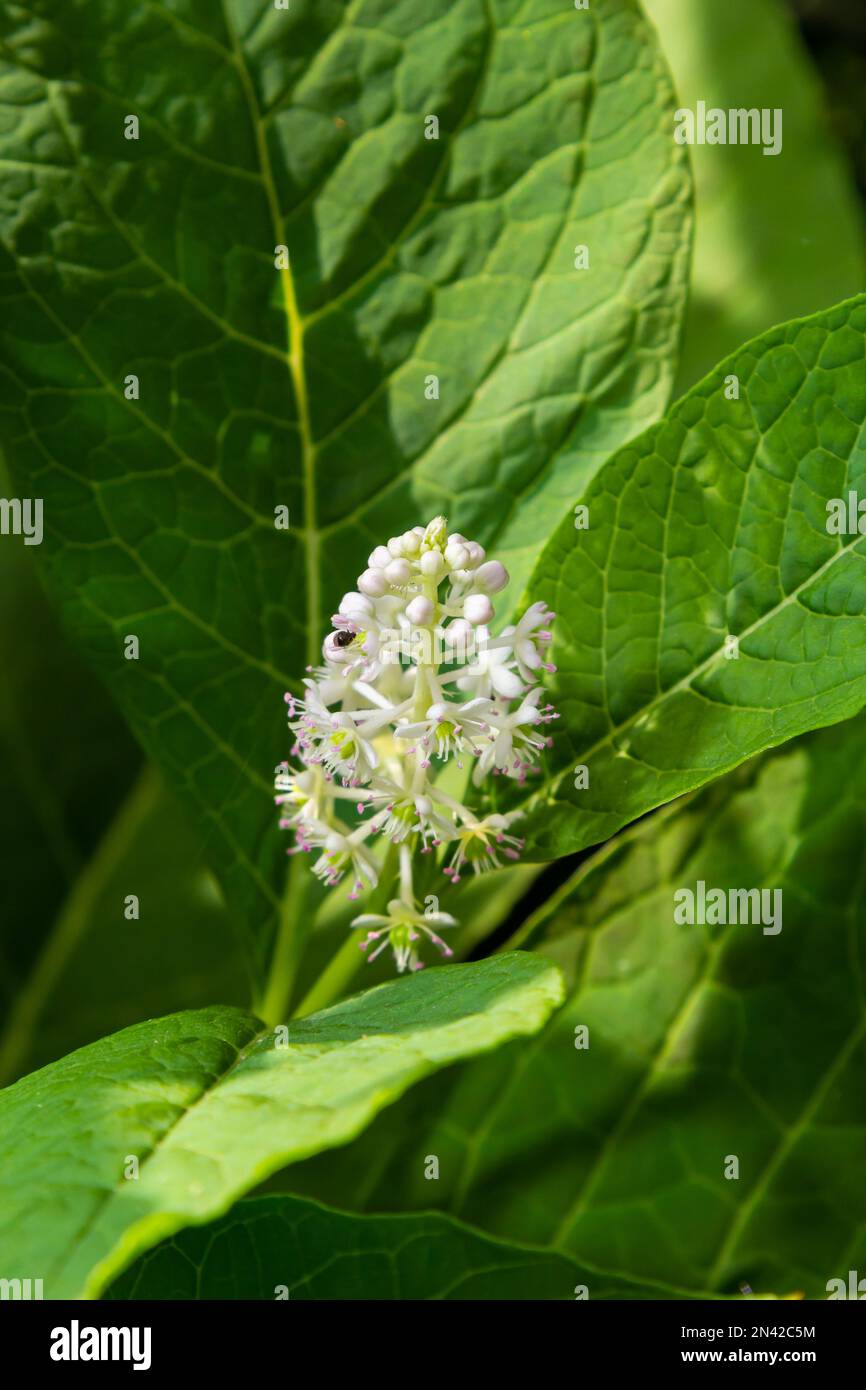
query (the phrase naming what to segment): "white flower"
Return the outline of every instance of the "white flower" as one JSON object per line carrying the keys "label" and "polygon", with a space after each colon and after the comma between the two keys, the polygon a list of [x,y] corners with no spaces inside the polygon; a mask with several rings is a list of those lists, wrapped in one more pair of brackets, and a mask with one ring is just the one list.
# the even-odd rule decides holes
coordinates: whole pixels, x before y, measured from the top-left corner
{"label": "white flower", "polygon": [[378,880],[379,867],[375,858],[360,839],[357,832],[347,835],[332,826],[315,823],[306,829],[305,843],[298,847],[308,850],[319,848],[322,852],[313,866],[313,872],[329,886],[335,886],[350,868],[356,876],[350,898],[355,899],[363,888],[365,878],[371,887],[375,887]]}
{"label": "white flower", "polygon": [[453,955],[452,949],[443,941],[434,928],[444,929],[457,925],[457,920],[449,914],[437,911],[420,913],[412,902],[411,906],[398,898],[389,902],[387,914],[363,914],[351,921],[352,928],[366,928],[368,933],[360,943],[360,949],[365,952],[371,944],[379,943],[367,958],[369,964],[389,946],[393,950],[398,972],[423,969],[424,964],[418,957],[416,944],[423,933],[446,957]]}
{"label": "white flower", "polygon": [[533,762],[535,758],[547,745],[547,739],[537,733],[534,727],[549,717],[537,707],[542,691],[538,688],[531,692],[519,707],[511,713],[504,713],[494,710],[489,718],[494,737],[481,753],[473,773],[473,782],[479,786],[493,767],[520,777]]}
{"label": "white flower", "polygon": [[500,562],[494,560],[482,563],[473,574],[472,585],[475,590],[490,594],[497,593],[506,587],[509,581],[508,572]]}
{"label": "white flower", "polygon": [[311,768],[298,772],[290,768],[288,764],[283,764],[277,771],[275,782],[276,795],[275,804],[284,808],[280,821],[280,828],[289,828],[296,825],[298,821],[305,818],[310,819],[317,817],[319,797],[317,769]]}
{"label": "white flower", "polygon": [[360,785],[369,780],[370,776],[378,765],[378,756],[372,743],[365,738],[358,724],[351,714],[341,712],[333,715],[330,732],[320,741],[319,750],[322,761],[332,774],[340,775],[347,784]]}
{"label": "white flower", "polygon": [[507,833],[510,825],[521,816],[520,811],[507,814],[493,814],[479,820],[469,819],[454,833],[457,844],[449,865],[442,870],[455,884],[460,881],[461,871],[466,864],[477,874],[501,867],[500,853],[509,859],[516,860],[524,844],[522,840]]}
{"label": "white flower", "polygon": [[[306,667],[309,674],[304,681],[308,696],[313,692],[313,697],[316,707],[324,709],[351,698],[356,673],[348,668],[330,664],[320,667]],[[289,708],[290,728],[299,710],[304,711],[306,702],[288,693],[285,700]]]}
{"label": "white flower", "polygon": [[489,731],[488,714],[492,704],[489,700],[479,698],[461,705],[438,702],[429,707],[424,720],[401,726],[396,732],[398,738],[416,741],[428,757],[425,766],[429,765],[429,757],[448,758],[454,753],[477,754],[480,750],[476,745]]}
{"label": "white flower", "polygon": [[494,609],[489,597],[485,594],[475,593],[465,597],[463,604],[463,615],[466,621],[475,626],[485,626],[491,621],[494,614]]}
{"label": "white flower", "polygon": [[384,775],[379,775],[367,790],[367,801],[358,807],[359,814],[371,810],[373,814],[369,822],[375,829],[397,844],[403,843],[410,835],[418,835],[424,852],[451,836],[451,825],[437,812],[435,804],[429,795],[415,792],[400,786]]}
{"label": "white flower", "polygon": [[515,627],[505,628],[501,639],[495,639],[495,646],[509,646],[514,653],[521,676],[529,683],[533,680],[537,671],[542,668],[551,673],[557,668],[545,660],[539,648],[553,640],[548,626],[556,616],[540,601],[531,605]]}
{"label": "white flower", "polygon": [[477,629],[477,654],[472,664],[466,668],[465,674],[459,677],[456,682],[459,689],[484,697],[499,696],[506,700],[521,698],[526,687],[514,668],[517,662],[508,646],[494,647],[489,645],[489,634],[485,626]]}
{"label": "white flower", "polygon": [[316,690],[313,686],[303,704],[303,714],[289,725],[297,736],[300,755],[308,765],[323,764],[331,775],[339,775],[346,784],[361,785],[378,765],[378,754],[352,714],[345,712],[331,712],[322,702]]}
{"label": "white flower", "polygon": [[379,669],[380,637],[380,625],[375,617],[356,609],[348,614],[338,613],[331,618],[335,629],[325,638],[322,649],[323,657],[329,667],[335,666],[348,668],[350,674],[357,674],[366,679],[374,679]]}

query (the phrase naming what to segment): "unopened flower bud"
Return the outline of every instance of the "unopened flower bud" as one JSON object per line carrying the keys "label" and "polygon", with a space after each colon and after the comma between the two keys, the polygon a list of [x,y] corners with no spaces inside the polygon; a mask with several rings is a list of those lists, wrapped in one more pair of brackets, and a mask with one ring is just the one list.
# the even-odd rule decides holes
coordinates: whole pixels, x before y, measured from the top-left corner
{"label": "unopened flower bud", "polygon": [[469,555],[466,567],[470,569],[475,569],[486,559],[486,552],[484,548],[476,542],[469,541],[464,543]]}
{"label": "unopened flower bud", "polygon": [[403,554],[410,557],[416,556],[420,548],[420,540],[414,531],[411,530],[404,533],[401,538],[402,548]]}
{"label": "unopened flower bud", "polygon": [[458,618],[451,622],[445,630],[445,635],[448,643],[454,645],[465,644],[473,639],[473,626],[463,618]]}
{"label": "unopened flower bud", "polygon": [[451,537],[445,549],[445,559],[449,569],[454,570],[466,569],[469,558],[469,552],[467,546]]}
{"label": "unopened flower bud", "polygon": [[472,594],[465,599],[463,609],[466,620],[474,626],[490,623],[494,615],[493,606],[486,594]]}
{"label": "unopened flower bud", "polygon": [[437,579],[444,573],[445,563],[441,553],[436,550],[422,552],[419,563],[420,572],[427,577]]}
{"label": "unopened flower bud", "polygon": [[392,557],[391,554],[386,546],[380,545],[375,548],[368,558],[368,567],[375,568],[383,569],[390,561]]}
{"label": "unopened flower bud", "polygon": [[411,577],[411,568],[407,560],[399,558],[391,561],[385,568],[384,573],[384,577],[388,584],[393,585],[399,585],[407,583]]}
{"label": "unopened flower bud", "polygon": [[345,594],[341,600],[338,611],[341,616],[350,616],[355,615],[368,617],[374,614],[374,605],[370,598],[358,592],[351,591]]}
{"label": "unopened flower bud", "polygon": [[434,614],[434,606],[430,599],[422,595],[418,595],[406,606],[406,615],[412,625],[425,626],[431,622]]}
{"label": "unopened flower bud", "polygon": [[422,550],[436,549],[443,551],[448,539],[447,522],[446,518],[440,515],[435,518],[426,526],[422,543]]}
{"label": "unopened flower bud", "polygon": [[509,576],[507,570],[499,561],[491,560],[480,565],[473,575],[473,585],[488,594],[497,593],[506,587],[509,581]]}
{"label": "unopened flower bud", "polygon": [[362,594],[374,598],[383,596],[387,591],[388,585],[382,570],[376,569],[369,569],[362,573],[358,580],[358,588]]}

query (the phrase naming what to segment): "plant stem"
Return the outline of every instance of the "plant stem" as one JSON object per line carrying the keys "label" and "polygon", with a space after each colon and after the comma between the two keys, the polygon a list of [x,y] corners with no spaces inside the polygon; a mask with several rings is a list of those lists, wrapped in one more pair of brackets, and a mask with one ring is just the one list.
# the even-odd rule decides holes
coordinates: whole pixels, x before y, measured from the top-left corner
{"label": "plant stem", "polygon": [[345,940],[311,989],[292,1013],[292,1018],[300,1018],[326,1007],[335,1001],[348,987],[362,961],[359,949],[359,936],[353,932]]}
{"label": "plant stem", "polygon": [[427,675],[428,667],[420,662],[416,666],[415,693],[412,717],[415,722],[420,722],[424,720],[430,699]]}
{"label": "plant stem", "polygon": [[288,1009],[297,968],[309,927],[303,920],[310,872],[303,855],[295,855],[291,860],[286,882],[286,889],[281,902],[278,931],[267,979],[262,993],[254,1002],[253,1011],[269,1026],[274,1026],[284,1020]]}
{"label": "plant stem", "polygon": [[[359,947],[359,938],[353,930],[349,934],[315,983],[292,1013],[292,1018],[299,1018],[326,1007],[337,1000],[347,990],[363,960]],[[397,877],[397,846],[392,843],[389,848],[377,889],[370,903],[370,911],[376,911],[392,897]]]}
{"label": "plant stem", "polygon": [[414,906],[413,877],[412,870],[412,850],[405,842],[400,845],[400,879],[401,895],[404,902],[411,907]]}

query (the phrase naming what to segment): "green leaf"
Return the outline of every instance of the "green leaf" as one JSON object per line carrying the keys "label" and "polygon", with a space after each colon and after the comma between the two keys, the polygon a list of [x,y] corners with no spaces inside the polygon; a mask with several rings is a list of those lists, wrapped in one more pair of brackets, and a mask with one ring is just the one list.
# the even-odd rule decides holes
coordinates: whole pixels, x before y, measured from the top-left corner
{"label": "green leaf", "polygon": [[[41,1],[0,15],[0,350],[0,432],[20,489],[45,499],[45,564],[72,631],[105,676],[149,752],[198,808],[232,909],[249,928],[256,971],[264,973],[285,872],[269,794],[271,769],[288,751],[280,695],[318,655],[328,617],[377,542],[437,511],[501,551],[520,585],[563,505],[613,448],[657,416],[671,388],[689,242],[689,178],[685,152],[671,141],[672,92],[653,34],[634,0],[598,0],[584,13],[558,0],[430,0],[422,14],[407,0],[298,0],[280,12],[267,0],[174,0],[130,6],[122,0]],[[122,658],[128,633],[140,638],[139,661]],[[574,268],[577,244],[589,246],[589,270]],[[276,246],[289,247],[290,269],[275,269]],[[275,529],[275,509],[289,508],[290,530]],[[439,400],[424,395],[431,374],[440,378]],[[439,139],[426,139],[429,115],[439,118]]]}
{"label": "green leaf", "polygon": [[[866,1198],[862,1178],[866,1147],[866,915],[862,890],[863,843],[866,838],[866,719],[860,718],[808,737],[739,769],[683,806],[639,824],[579,869],[560,897],[535,922],[527,938],[564,968],[570,986],[567,1002],[539,1037],[421,1086],[340,1156],[344,1192],[354,1201],[349,1175],[360,1174],[364,1204],[404,1210],[430,1201],[419,1167],[427,1153],[440,1157],[439,1205],[505,1238],[553,1245],[581,1260],[690,1288],[734,1293],[740,1285],[826,1298],[826,1283],[866,1262]],[[770,936],[758,925],[675,925],[673,893],[702,879],[708,887],[782,890],[782,931]],[[293,1169],[293,1181],[312,1192],[337,1186],[339,1171],[317,1175],[316,1162]],[[724,1177],[730,1155],[739,1158],[739,1179]],[[576,1028],[588,1027],[588,1048],[576,1049]]]}
{"label": "green leaf", "polygon": [[548,1250],[505,1244],[442,1214],[356,1217],[307,1200],[287,1196],[255,1198],[238,1203],[226,1217],[205,1227],[184,1231],[141,1257],[105,1294],[111,1300],[275,1299],[308,1300],[546,1300],[655,1298],[691,1298],[691,1293],[633,1281],[584,1266],[566,1256]]}
{"label": "green leaf", "polygon": [[[288,1026],[287,1037],[239,1011],[221,1008],[178,1014],[129,1028],[27,1077],[0,1094],[0,1265],[6,1277],[41,1277],[48,1298],[94,1296],[140,1252],[189,1223],[198,1224],[223,1214],[238,1197],[279,1167],[353,1138],[381,1109],[434,1069],[538,1030],[563,997],[560,972],[537,956],[513,953],[473,965],[452,966],[379,987]],[[132,1157],[138,1159],[139,1177],[129,1177]]]}
{"label": "green leaf", "polygon": [[643,0],[672,69],[680,105],[695,110],[699,99],[708,108],[782,110],[782,150],[778,156],[764,156],[760,146],[694,144],[689,150],[696,182],[695,197],[699,210],[678,390],[685,390],[746,339],[794,316],[808,314],[857,293],[863,285],[865,268],[863,215],[852,175],[826,124],[828,97],[801,40],[789,6],[777,0],[728,0],[724,5],[695,3],[691,0]]}
{"label": "green leaf", "polygon": [[[550,759],[554,780],[530,795],[527,828],[541,857],[560,855],[606,839],[625,823],[797,734],[849,717],[866,703],[866,537],[829,534],[828,501],[866,494],[866,295],[817,315],[779,327],[741,348],[675,405],[661,422],[610,460],[584,495],[590,529],[575,529],[579,517],[566,517],[541,556],[528,595],[556,609],[552,698],[561,715]],[[740,398],[726,399],[726,386],[736,377]],[[588,787],[575,772],[587,768]]]}

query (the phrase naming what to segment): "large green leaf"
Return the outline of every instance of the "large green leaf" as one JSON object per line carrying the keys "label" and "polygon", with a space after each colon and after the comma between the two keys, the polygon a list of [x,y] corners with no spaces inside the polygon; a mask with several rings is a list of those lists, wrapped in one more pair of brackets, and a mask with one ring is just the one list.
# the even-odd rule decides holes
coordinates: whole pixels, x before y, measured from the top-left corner
{"label": "large green leaf", "polygon": [[[866,1262],[866,906],[862,892],[866,807],[866,719],[861,718],[808,737],[740,768],[681,808],[641,823],[581,868],[560,896],[529,927],[526,939],[564,967],[570,987],[566,1004],[537,1039],[426,1083],[323,1169],[317,1160],[292,1170],[292,1181],[307,1192],[342,1190],[342,1203],[403,1209],[429,1204],[429,1184],[421,1180],[425,1155],[439,1156],[438,1204],[504,1237],[550,1244],[582,1260],[695,1289],[735,1292],[740,1285],[826,1298],[826,1282]],[[674,924],[674,892],[703,880],[708,887],[781,889],[782,931],[766,935],[760,925],[692,926]],[[739,1178],[725,1178],[725,1164],[731,1155],[739,1158]],[[588,1027],[588,1048],[576,1048],[576,1028]]]}
{"label": "large green leaf", "polygon": [[[286,1035],[237,1010],[221,1008],[178,1014],[129,1028],[28,1076],[0,1094],[0,1265],[6,1278],[41,1276],[49,1298],[94,1296],[141,1251],[187,1224],[204,1222],[224,1213],[236,1198],[280,1166],[351,1139],[387,1104],[432,1070],[538,1030],[563,996],[559,970],[535,955],[514,953],[473,965],[457,965],[379,987],[290,1025]],[[138,1177],[131,1176],[130,1157],[138,1159]]]}
{"label": "large green leaf", "polygon": [[352,1216],[307,1200],[284,1196],[255,1198],[237,1204],[227,1216],[203,1228],[188,1229],[144,1255],[107,1290],[107,1298],[130,1300],[264,1299],[319,1300],[555,1300],[695,1297],[690,1293],[607,1274],[553,1251],[503,1243],[442,1214],[390,1216]]}
{"label": "large green leaf", "polygon": [[689,151],[694,171],[697,212],[691,286],[678,386],[683,391],[738,345],[775,324],[842,300],[862,289],[866,267],[863,216],[852,175],[828,129],[825,113],[828,98],[801,41],[787,0],[726,0],[722,5],[691,0],[643,0],[672,69],[679,105],[693,109],[700,100],[709,108],[782,109],[782,150],[778,156],[764,156],[760,146],[694,144]]}
{"label": "large green leaf", "polygon": [[[866,492],[866,295],[817,315],[779,327],[743,347],[672,407],[665,419],[608,461],[584,495],[590,528],[575,529],[583,515],[567,516],[542,554],[529,593],[558,611],[553,654],[559,669],[551,688],[561,715],[550,759],[553,779],[530,795],[529,831],[544,858],[602,841],[630,820],[792,736],[851,716],[866,703],[866,536],[830,534],[827,502]],[[579,766],[588,769],[588,786],[574,772]]]}
{"label": "large green leaf", "polygon": [[[614,447],[655,418],[670,392],[684,291],[690,189],[685,152],[671,141],[672,94],[653,34],[633,0],[596,0],[587,12],[554,0],[396,0],[298,0],[278,11],[269,0],[202,1],[38,0],[0,15],[0,431],[21,491],[44,498],[48,573],[72,627],[113,688],[149,751],[197,805],[228,894],[262,970],[283,881],[283,855],[268,798],[271,770],[287,750],[280,695],[318,652],[329,614],[376,542],[436,511],[500,549],[521,581],[564,503]],[[140,660],[123,660],[123,637],[139,636]],[[590,247],[589,270],[574,268],[577,244]],[[290,269],[275,269],[275,246],[289,247]],[[274,529],[278,507],[289,507],[291,530]],[[440,377],[439,400],[425,398],[427,376]],[[126,139],[127,116],[138,116],[139,139]],[[129,375],[139,377],[140,399],[127,399]]]}

